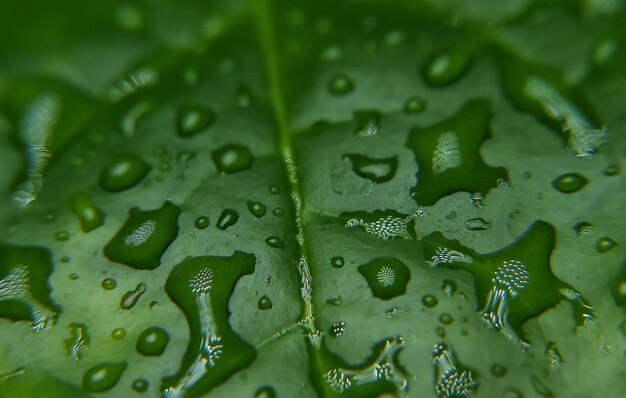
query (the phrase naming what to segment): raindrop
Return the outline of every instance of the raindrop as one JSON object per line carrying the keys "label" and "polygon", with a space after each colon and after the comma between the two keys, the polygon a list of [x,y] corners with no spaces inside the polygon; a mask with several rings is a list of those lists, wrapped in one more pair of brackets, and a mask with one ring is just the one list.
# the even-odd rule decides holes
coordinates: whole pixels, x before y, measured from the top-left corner
{"label": "raindrop", "polygon": [[500,364],[495,364],[491,366],[490,371],[492,375],[499,378],[504,377],[507,373],[507,368],[504,366]]}
{"label": "raindrop", "polygon": [[194,224],[197,229],[204,229],[208,227],[210,222],[209,217],[203,216],[201,216],[196,219]]}
{"label": "raindrop", "polygon": [[404,112],[408,114],[414,114],[421,113],[425,109],[427,104],[426,100],[420,97],[415,96],[407,99],[404,105]]}
{"label": "raindrop", "polygon": [[265,295],[261,297],[258,302],[258,307],[260,310],[264,310],[271,309],[273,305],[272,301],[271,301],[267,295]]}
{"label": "raindrop", "polygon": [[101,392],[108,391],[116,385],[127,366],[127,362],[118,362],[116,363],[103,363],[95,366],[89,369],[83,374],[82,383],[83,389],[90,392]]}
{"label": "raindrop", "polygon": [[357,154],[350,154],[343,156],[352,162],[352,169],[354,173],[363,178],[368,179],[375,183],[382,183],[391,180],[395,175],[398,165],[398,157],[396,156],[385,158],[372,158]]}
{"label": "raindrop", "polygon": [[454,320],[452,316],[450,314],[444,313],[439,316],[439,320],[442,324],[447,325],[451,324]]}
{"label": "raindrop", "polygon": [[147,356],[160,356],[164,351],[169,341],[169,334],[161,327],[153,326],[155,327],[150,327],[144,330],[139,336],[136,343],[136,350],[141,354]]}
{"label": "raindrop", "polygon": [[608,166],[603,170],[603,174],[606,176],[614,176],[618,174],[619,174],[619,168],[617,165],[613,164]]}
{"label": "raindrop", "polygon": [[355,135],[359,137],[368,137],[373,136],[379,134],[380,130],[380,122],[381,116],[380,112],[370,110],[364,111],[354,111],[354,118],[357,125],[355,131]]}
{"label": "raindrop", "polygon": [[609,237],[601,237],[596,243],[595,245],[596,249],[599,253],[604,253],[609,251],[615,247],[616,245],[617,247],[617,242],[611,238]]}
{"label": "raindrop", "polygon": [[145,283],[142,282],[137,285],[135,289],[127,292],[122,297],[120,305],[122,309],[128,310],[133,308],[136,304],[141,296],[144,294],[147,289],[147,287]]}
{"label": "raindrop", "polygon": [[270,193],[275,195],[276,194],[280,193],[280,191],[279,187],[275,185],[271,185],[269,188]]}
{"label": "raindrop", "polygon": [[66,231],[59,231],[55,233],[55,239],[59,241],[67,241],[69,238],[69,233]]}
{"label": "raindrop", "polygon": [[72,210],[79,220],[81,224],[81,227],[84,232],[89,232],[103,225],[104,221],[104,213],[101,209],[97,208],[88,196],[81,194],[73,197],[70,202]]}
{"label": "raindrop", "polygon": [[581,175],[577,173],[567,173],[559,176],[551,182],[552,187],[560,192],[565,193],[572,193],[577,191],[583,188],[588,182],[586,178]]}
{"label": "raindrop", "polygon": [[270,386],[263,386],[258,389],[255,393],[254,398],[275,398],[278,396],[277,395],[274,389]]}
{"label": "raindrop", "polygon": [[332,78],[329,82],[328,86],[328,90],[333,94],[337,95],[341,95],[346,94],[350,92],[354,89],[354,84],[352,80],[347,76],[343,74],[338,74]]}
{"label": "raindrop", "polygon": [[258,218],[262,217],[266,214],[267,208],[267,206],[259,202],[256,202],[248,201],[247,205],[249,210],[251,214]]}
{"label": "raindrop", "polygon": [[225,230],[230,227],[237,223],[239,218],[239,214],[235,210],[231,209],[226,209],[222,211],[217,223],[217,227],[221,230]]}
{"label": "raindrop", "polygon": [[277,248],[284,248],[284,244],[283,241],[276,237],[268,237],[265,241],[270,247]]}
{"label": "raindrop", "polygon": [[141,393],[141,392],[145,392],[148,388],[149,384],[148,380],[144,379],[136,379],[132,384],[131,386],[134,391]]}
{"label": "raindrop", "polygon": [[275,208],[272,213],[276,216],[280,217],[284,216],[284,210],[282,208],[278,207],[279,208]]}
{"label": "raindrop", "polygon": [[432,86],[442,86],[450,84],[457,80],[462,76],[469,66],[470,60],[468,56],[462,52],[458,51],[447,51],[435,55],[425,62],[422,68],[422,73],[425,81]]}
{"label": "raindrop", "polygon": [[485,220],[481,218],[473,218],[466,221],[465,220],[465,225],[468,230],[475,231],[482,231],[491,229],[491,223],[490,223]]}
{"label": "raindrop", "polygon": [[341,268],[343,267],[345,263],[344,258],[340,256],[336,256],[331,259],[331,265],[335,268]]}
{"label": "raindrop", "polygon": [[393,257],[378,257],[371,261],[358,267],[358,270],[366,280],[374,296],[383,300],[388,300],[403,294],[406,292],[406,287],[410,279],[410,273],[408,267],[399,260]]}
{"label": "raindrop", "polygon": [[452,296],[458,289],[456,282],[452,280],[448,279],[444,279],[443,283],[442,284],[442,289],[445,293],[448,296]]}
{"label": "raindrop", "polygon": [[79,275],[77,273],[73,273],[69,275],[69,277],[71,280],[75,280],[79,279]]}
{"label": "raindrop", "polygon": [[177,113],[177,131],[179,136],[184,137],[190,137],[195,135],[201,131],[212,125],[215,121],[216,116],[214,111],[207,107],[195,105],[179,106]]}
{"label": "raindrop", "polygon": [[49,223],[50,222],[54,221],[56,218],[56,214],[53,212],[46,212],[48,213],[44,214],[43,219],[44,221]]}
{"label": "raindrop", "polygon": [[247,147],[236,144],[229,144],[223,146],[212,152],[212,157],[218,170],[223,173],[232,173],[248,169],[252,166],[253,158]]}
{"label": "raindrop", "polygon": [[437,326],[435,329],[436,333],[440,338],[444,338],[446,337],[446,333],[445,328],[441,327],[442,326]]}
{"label": "raindrop", "polygon": [[590,233],[593,227],[591,223],[585,222],[578,222],[574,227],[574,229],[578,238],[582,238]]}
{"label": "raindrop", "polygon": [[435,307],[438,303],[438,302],[437,298],[432,295],[424,295],[421,300],[423,305],[428,308],[432,308]]}
{"label": "raindrop", "polygon": [[99,179],[99,186],[106,191],[111,192],[119,192],[130,188],[136,185],[147,175],[151,168],[150,165],[136,155],[124,154],[115,157],[108,162],[100,174]]}
{"label": "raindrop", "polygon": [[101,285],[105,290],[113,290],[117,285],[117,281],[116,283],[115,279],[110,278],[106,278],[102,280]]}

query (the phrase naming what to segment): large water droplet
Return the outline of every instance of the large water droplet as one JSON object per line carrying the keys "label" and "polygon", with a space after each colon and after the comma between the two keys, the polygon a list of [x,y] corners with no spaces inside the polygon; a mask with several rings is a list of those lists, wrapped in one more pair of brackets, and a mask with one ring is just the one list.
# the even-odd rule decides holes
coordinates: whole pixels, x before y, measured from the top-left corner
{"label": "large water droplet", "polygon": [[178,108],[177,115],[177,131],[179,136],[184,137],[191,137],[213,124],[215,120],[215,112],[211,109],[207,107],[196,105],[186,105]]}
{"label": "large water droplet", "polygon": [[160,356],[164,351],[169,341],[169,335],[165,329],[155,326],[154,327],[150,327],[144,330],[139,336],[136,343],[136,350],[143,355],[148,356]]}
{"label": "large water droplet", "polygon": [[208,227],[209,225],[209,217],[203,216],[201,216],[197,218],[194,224],[196,228],[200,229],[204,229]]}
{"label": "large water droplet", "polygon": [[70,202],[72,210],[79,220],[81,224],[81,227],[84,232],[89,232],[103,225],[104,221],[104,213],[101,209],[97,208],[88,196],[83,194],[81,194],[73,197]]}
{"label": "large water droplet", "polygon": [[358,271],[364,276],[374,296],[383,300],[388,300],[394,297],[404,294],[406,291],[406,287],[410,279],[410,273],[408,267],[399,260],[393,257],[378,257],[371,261],[358,267]]}
{"label": "large water droplet", "polygon": [[586,178],[581,175],[577,173],[568,173],[560,176],[553,180],[551,184],[553,188],[560,192],[565,193],[570,193],[575,192],[583,188],[588,182]]}
{"label": "large water droplet", "polygon": [[438,302],[437,298],[432,295],[424,295],[421,300],[423,305],[429,308],[431,308],[435,307],[438,303]]}
{"label": "large water droplet", "polygon": [[230,227],[237,223],[239,218],[239,214],[235,210],[231,209],[226,209],[222,211],[217,223],[217,227],[221,230],[225,230]]}
{"label": "large water droplet", "polygon": [[353,172],[363,178],[368,179],[376,183],[382,183],[391,180],[394,176],[398,166],[398,157],[396,156],[385,158],[372,158],[357,154],[349,154],[344,156],[351,161]]}
{"label": "large water droplet", "polygon": [[160,258],[167,248],[174,240],[178,233],[178,226],[177,221],[181,210],[176,206],[167,200],[160,209],[144,211],[134,208],[130,210],[129,218],[117,233],[104,248],[104,254],[112,261],[125,264],[138,269],[156,269],[160,264]]}
{"label": "large water droplet", "polygon": [[467,55],[459,51],[447,51],[435,55],[425,62],[422,68],[422,73],[425,81],[432,86],[442,86],[450,84],[459,79],[468,68],[470,59]]}
{"label": "large water droplet", "polygon": [[248,169],[252,166],[253,158],[247,147],[236,144],[229,144],[223,146],[212,152],[212,157],[219,171],[225,173],[232,173]]}
{"label": "large water droplet", "polygon": [[116,385],[127,366],[127,362],[118,362],[116,363],[105,363],[97,365],[89,369],[83,374],[82,383],[83,389],[90,392],[101,392],[108,391]]}
{"label": "large water droplet", "polygon": [[490,223],[485,220],[481,218],[471,218],[473,219],[468,219],[465,223],[466,228],[473,231],[482,231],[491,229],[491,223]]}
{"label": "large water droplet", "polygon": [[115,157],[109,161],[102,171],[99,178],[99,184],[102,189],[111,192],[119,192],[131,188],[140,182],[147,174],[152,169],[150,165],[136,155],[124,154]]}
{"label": "large water droplet", "polygon": [[116,283],[115,279],[110,278],[106,278],[102,280],[101,286],[106,290],[113,290],[117,285],[117,281]]}

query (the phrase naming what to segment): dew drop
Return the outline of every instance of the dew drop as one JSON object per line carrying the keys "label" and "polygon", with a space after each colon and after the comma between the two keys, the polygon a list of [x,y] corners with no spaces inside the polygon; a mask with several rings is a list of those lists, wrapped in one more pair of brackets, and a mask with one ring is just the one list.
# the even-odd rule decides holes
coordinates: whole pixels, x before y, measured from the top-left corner
{"label": "dew drop", "polygon": [[266,214],[267,210],[267,206],[259,202],[248,201],[247,205],[249,210],[251,214],[258,218],[262,217]]}
{"label": "dew drop", "polygon": [[415,114],[420,113],[426,108],[427,102],[423,98],[415,96],[407,99],[404,105],[404,112],[408,114]]}
{"label": "dew drop", "polygon": [[282,240],[277,237],[275,237],[271,236],[273,237],[268,237],[265,241],[270,247],[277,248],[284,248],[284,244]]}
{"label": "dew drop", "polygon": [[179,136],[184,137],[190,137],[195,135],[213,124],[215,121],[216,116],[214,111],[207,107],[196,105],[179,106],[177,113],[177,131]]}
{"label": "dew drop", "polygon": [[442,326],[437,326],[435,329],[436,334],[441,338],[445,338],[446,337],[446,333],[445,328],[441,327]]}
{"label": "dew drop", "polygon": [[69,278],[72,280],[76,280],[79,279],[79,275],[77,273],[74,273],[70,274]]}
{"label": "dew drop", "polygon": [[139,335],[136,344],[136,350],[141,354],[147,356],[161,356],[169,342],[169,334],[161,327],[154,326],[146,329]]}
{"label": "dew drop", "polygon": [[344,258],[340,256],[336,256],[331,259],[331,265],[335,268],[341,268],[343,267],[345,263]]}
{"label": "dew drop", "polygon": [[438,302],[437,298],[432,295],[424,295],[421,300],[423,305],[428,308],[432,308],[435,307],[438,303]]}
{"label": "dew drop", "polygon": [[582,238],[590,233],[593,227],[591,223],[585,222],[578,222],[574,227],[574,229],[578,238]]}
{"label": "dew drop", "polygon": [[465,225],[468,230],[475,231],[482,231],[491,229],[491,223],[490,223],[485,220],[481,218],[473,218],[465,221]]}
{"label": "dew drop", "polygon": [[451,324],[454,320],[454,319],[450,314],[444,313],[439,316],[439,320],[442,324],[447,325]]}
{"label": "dew drop", "polygon": [[46,212],[48,213],[44,214],[43,219],[44,221],[49,223],[50,222],[54,221],[56,218],[56,214],[53,212]]}
{"label": "dew drop", "polygon": [[559,176],[551,182],[552,187],[560,192],[565,193],[572,193],[577,191],[583,188],[588,182],[586,178],[581,175],[577,173],[567,173]]}
{"label": "dew drop", "polygon": [[273,209],[272,213],[276,216],[279,217],[285,216],[284,215],[284,210],[282,208],[278,207],[278,208]]}
{"label": "dew drop", "polygon": [[499,378],[504,377],[507,373],[507,368],[504,366],[500,364],[495,364],[491,366],[490,371],[492,375]]}
{"label": "dew drop", "polygon": [[279,187],[275,185],[271,185],[269,188],[270,193],[275,195],[276,194],[280,193],[280,191]]}
{"label": "dew drop", "polygon": [[357,125],[355,131],[355,136],[362,137],[368,137],[373,136],[379,134],[380,130],[380,122],[381,116],[380,112],[369,110],[365,111],[354,111],[354,118]]}
{"label": "dew drop", "polygon": [[225,209],[221,213],[217,223],[217,227],[221,230],[225,230],[230,227],[236,224],[239,218],[239,213],[232,209]]}
{"label": "dew drop", "polygon": [[277,396],[276,392],[275,391],[271,386],[261,386],[255,393],[254,398],[276,398]]}
{"label": "dew drop", "polygon": [[218,170],[223,173],[232,173],[248,169],[252,166],[253,159],[252,155],[247,147],[236,144],[229,144],[221,147],[212,152],[212,157]]}
{"label": "dew drop", "polygon": [[67,263],[71,261],[71,257],[67,256],[64,256],[59,260],[63,263]]}
{"label": "dew drop", "polygon": [[208,227],[210,222],[209,217],[203,216],[201,216],[196,219],[194,224],[197,229],[204,229]]}
{"label": "dew drop", "polygon": [[425,81],[432,86],[442,86],[450,84],[459,79],[468,68],[470,59],[467,55],[459,51],[447,51],[435,55],[425,62],[422,68],[422,73]]}
{"label": "dew drop", "polygon": [[603,253],[607,252],[611,250],[615,247],[617,246],[617,242],[611,238],[609,237],[601,237],[596,243],[595,245],[596,249],[599,253]]}
{"label": "dew drop", "polygon": [[135,380],[134,380],[131,386],[131,387],[134,391],[139,393],[144,392],[148,389],[149,384],[148,380],[144,379],[137,379]]}
{"label": "dew drop", "polygon": [[69,233],[66,231],[57,231],[54,236],[57,241],[67,241],[69,238]]}
{"label": "dew drop", "polygon": [[267,295],[265,295],[261,297],[258,302],[258,307],[260,310],[264,310],[271,309],[273,304],[272,302]]}
{"label": "dew drop", "polygon": [[341,95],[346,94],[350,92],[354,89],[354,84],[352,80],[347,76],[343,74],[338,74],[332,78],[329,82],[328,87],[329,92],[336,95]]}
{"label": "dew drop", "polygon": [[385,158],[372,158],[357,154],[349,154],[344,157],[352,162],[352,169],[354,173],[363,178],[368,179],[375,183],[382,183],[391,180],[395,175],[398,165],[398,157],[396,156]]}
{"label": "dew drop", "polygon": [[151,168],[144,160],[135,155],[127,154],[123,154],[115,157],[108,162],[100,174],[99,179],[99,186],[106,191],[111,192],[119,192],[131,188],[137,184],[147,175]]}
{"label": "dew drop", "polygon": [[116,385],[127,366],[127,362],[118,362],[116,363],[103,363],[95,366],[89,369],[83,374],[82,383],[83,389],[90,392],[101,392],[108,391]]}
{"label": "dew drop", "polygon": [[608,166],[603,170],[603,174],[606,176],[614,176],[618,174],[619,174],[619,168],[617,165],[613,164]]}
{"label": "dew drop", "polygon": [[105,290],[113,290],[117,285],[117,281],[116,283],[115,279],[110,278],[106,278],[102,280],[101,285]]}
{"label": "dew drop", "polygon": [[97,208],[90,198],[86,195],[80,194],[73,197],[70,201],[70,205],[74,213],[80,221],[81,227],[84,232],[89,232],[103,225],[104,221],[104,213],[101,209]]}
{"label": "dew drop", "polygon": [[127,292],[122,297],[120,305],[122,309],[128,310],[133,308],[136,304],[140,298],[145,292],[148,289],[145,283],[142,282],[137,285],[135,289]]}

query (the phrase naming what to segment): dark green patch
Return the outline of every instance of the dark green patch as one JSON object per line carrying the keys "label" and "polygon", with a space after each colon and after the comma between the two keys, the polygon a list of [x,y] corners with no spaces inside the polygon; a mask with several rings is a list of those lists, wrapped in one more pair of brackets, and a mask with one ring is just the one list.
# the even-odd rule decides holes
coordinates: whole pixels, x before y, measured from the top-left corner
{"label": "dark green patch", "polygon": [[572,193],[578,191],[584,187],[588,182],[586,178],[581,175],[577,173],[569,173],[558,176],[551,183],[552,187],[558,191],[564,193]]}
{"label": "dark green patch", "polygon": [[406,287],[410,279],[410,273],[408,267],[399,260],[393,257],[378,257],[367,263],[359,266],[358,270],[366,280],[374,296],[383,300],[388,300],[406,293]]}
{"label": "dark green patch", "polygon": [[154,326],[146,329],[139,335],[136,344],[136,350],[141,354],[147,356],[161,356],[169,342],[169,335],[166,330],[160,327]]}

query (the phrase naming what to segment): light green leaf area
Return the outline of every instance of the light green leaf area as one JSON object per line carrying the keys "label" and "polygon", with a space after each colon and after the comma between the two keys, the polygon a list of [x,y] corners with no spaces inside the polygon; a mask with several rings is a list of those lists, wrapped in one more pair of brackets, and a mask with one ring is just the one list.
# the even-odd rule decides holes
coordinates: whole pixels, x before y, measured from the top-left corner
{"label": "light green leaf area", "polygon": [[471,397],[621,397],[626,387],[625,234],[626,80],[626,15],[620,2],[358,1],[123,1],[98,4],[1,4],[0,15],[14,16],[0,31],[0,397]]}

